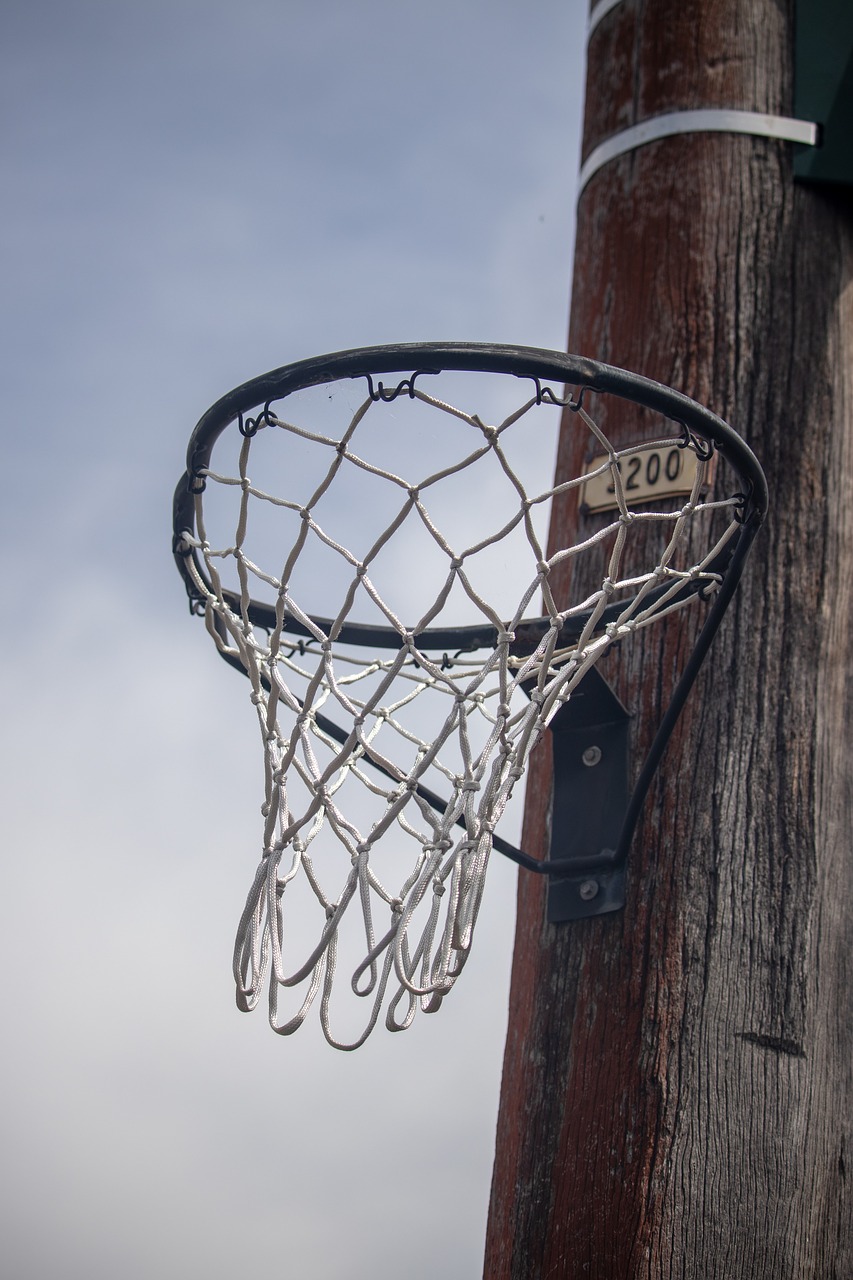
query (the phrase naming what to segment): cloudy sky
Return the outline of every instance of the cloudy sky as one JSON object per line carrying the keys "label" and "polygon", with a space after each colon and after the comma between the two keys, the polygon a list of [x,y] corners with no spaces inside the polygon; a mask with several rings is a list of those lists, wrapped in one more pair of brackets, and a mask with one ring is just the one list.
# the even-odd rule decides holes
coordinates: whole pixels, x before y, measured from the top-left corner
{"label": "cloudy sky", "polygon": [[480,1274],[512,948],[515,869],[494,858],[473,955],[450,1000],[401,1036],[380,1029],[352,1056],[329,1048],[314,1017],[293,1038],[274,1037],[262,1009],[247,1017],[234,1008],[229,952],[260,844],[261,756],[246,684],[222,665],[188,608],[170,556],[170,505],[191,428],[204,409],[230,387],[289,361],[357,345],[438,338],[565,346],[586,26],[583,0],[362,0],[142,0],[6,0],[0,9],[3,217],[3,685],[4,881],[0,918],[4,966],[0,1111],[2,1271],[16,1280],[137,1280],[275,1274],[321,1280]]}

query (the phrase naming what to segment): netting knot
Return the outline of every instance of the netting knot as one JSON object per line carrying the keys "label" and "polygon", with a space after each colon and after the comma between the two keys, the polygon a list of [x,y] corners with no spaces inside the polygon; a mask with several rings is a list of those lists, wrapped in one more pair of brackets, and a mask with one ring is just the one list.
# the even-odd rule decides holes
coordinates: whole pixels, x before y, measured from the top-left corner
{"label": "netting knot", "polygon": [[498,719],[508,719],[511,713],[511,708],[509,704],[501,701],[497,708],[496,714]]}
{"label": "netting knot", "polygon": [[439,897],[443,896],[446,891],[446,887],[440,880],[434,880],[433,885],[433,890],[434,896]]}
{"label": "netting knot", "polygon": [[626,511],[620,513],[619,519],[619,523],[625,526],[629,526],[634,523],[636,518],[635,513],[626,510]]}
{"label": "netting knot", "polygon": [[537,575],[540,580],[549,576],[552,568],[548,562],[541,560],[537,562]]}
{"label": "netting knot", "polygon": [[424,852],[445,852],[452,847],[452,842],[448,837],[444,836],[434,842],[424,845]]}
{"label": "netting knot", "polygon": [[461,790],[465,792],[476,792],[480,790],[480,783],[473,779],[467,779],[461,783]]}
{"label": "netting knot", "polygon": [[515,631],[498,631],[496,639],[496,647],[503,645],[509,645],[513,643],[515,639]]}

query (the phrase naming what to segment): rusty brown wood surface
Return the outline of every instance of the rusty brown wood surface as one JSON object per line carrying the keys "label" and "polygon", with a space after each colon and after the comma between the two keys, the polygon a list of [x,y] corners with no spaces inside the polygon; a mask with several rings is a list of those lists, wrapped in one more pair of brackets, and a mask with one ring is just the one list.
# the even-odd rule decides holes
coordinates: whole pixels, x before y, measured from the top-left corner
{"label": "rusty brown wood surface", "polygon": [[[633,845],[626,910],[578,924],[547,924],[540,878],[520,873],[517,934],[484,1275],[491,1278],[765,1278],[853,1276],[853,1224],[848,1173],[851,1159],[853,880],[853,215],[846,197],[793,184],[790,144],[727,135],[690,135],[654,143],[610,164],[593,178],[580,200],[569,349],[659,378],[706,403],[744,434],[766,467],[773,507],[739,592],[660,769]],[[665,110],[713,106],[792,114],[792,5],[768,0],[622,0],[595,31],[590,46],[584,153],[614,131]],[[691,624],[675,620],[622,651],[606,672],[636,716],[639,754],[693,641]],[[523,847],[541,853],[547,846],[551,765],[544,747],[529,776]],[[583,528],[583,517],[568,506],[555,514],[552,543]],[[577,437],[567,424],[557,468],[576,466]]]}

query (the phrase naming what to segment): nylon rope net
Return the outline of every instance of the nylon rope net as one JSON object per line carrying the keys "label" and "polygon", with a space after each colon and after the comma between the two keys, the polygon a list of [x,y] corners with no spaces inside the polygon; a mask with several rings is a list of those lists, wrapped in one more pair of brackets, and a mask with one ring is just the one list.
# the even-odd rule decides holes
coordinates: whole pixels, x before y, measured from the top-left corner
{"label": "nylon rope net", "polygon": [[[518,458],[530,454],[528,419],[544,407],[541,391],[504,413],[495,425],[420,388],[412,380],[392,393],[360,393],[341,433],[297,423],[267,407],[256,419],[240,420],[232,468],[218,471],[216,455],[196,481],[195,532],[185,531],[183,545],[209,631],[221,654],[248,674],[264,750],[265,778],[263,850],[238,928],[233,959],[238,1006],[250,1011],[268,988],[270,1025],[284,1036],[300,1027],[317,999],[323,1034],[333,1046],[350,1050],[364,1043],[382,1013],[388,1030],[406,1029],[418,1011],[437,1011],[469,957],[495,831],[544,728],[610,646],[715,589],[720,580],[713,564],[736,531],[740,497],[707,498],[711,449],[660,416],[644,450],[677,449],[696,458],[690,495],[649,510],[631,509],[623,459],[583,404],[570,404],[599,461],[589,473],[529,493],[508,444],[523,427]],[[437,465],[429,441],[398,470],[371,458],[370,441],[358,448],[369,423],[401,408],[403,401],[451,423],[456,456]],[[589,537],[548,555],[544,535],[550,504],[593,476],[609,479],[613,508]],[[421,642],[424,629],[441,625],[460,601],[474,621],[494,629],[493,644],[474,652],[434,652]],[[601,560],[598,587],[568,605],[551,591],[554,574],[575,558],[594,554]],[[304,492],[295,492],[297,465],[280,474],[281,495],[252,482],[255,466],[269,472],[270,446],[313,457]],[[365,651],[340,639],[346,624],[365,613],[398,636],[398,649]],[[341,967],[362,1014],[352,1035],[332,1032],[333,991]],[[474,507],[480,533],[452,532],[438,523],[439,492],[450,485],[449,512]],[[340,607],[324,627],[307,602],[312,592],[334,580],[340,582]],[[655,560],[643,571],[632,563],[632,542],[652,523],[660,533]],[[508,585],[500,549],[513,542],[513,608],[500,612],[489,587]],[[336,531],[353,479],[370,489],[355,512],[347,542]],[[518,653],[515,631],[541,608],[544,621],[530,651]],[[713,544],[696,564],[689,559],[692,526],[703,517],[706,547],[713,516]],[[404,613],[394,591],[430,588],[429,604]],[[208,512],[233,498],[228,536],[214,535]],[[274,621],[261,626],[251,601],[263,597],[274,607]],[[391,554],[408,529],[420,537],[415,553]],[[560,639],[571,619],[581,619],[571,644]],[[262,567],[255,544],[267,546],[268,566]],[[488,498],[499,480],[500,501]]]}

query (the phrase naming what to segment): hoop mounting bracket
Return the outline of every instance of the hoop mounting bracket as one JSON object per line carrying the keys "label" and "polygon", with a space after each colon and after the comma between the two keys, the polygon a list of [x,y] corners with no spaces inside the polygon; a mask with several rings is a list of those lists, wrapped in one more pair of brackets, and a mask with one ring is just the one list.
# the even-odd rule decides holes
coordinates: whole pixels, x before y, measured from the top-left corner
{"label": "hoop mounting bracket", "polygon": [[550,860],[575,863],[577,869],[549,877],[547,909],[548,922],[568,921],[615,911],[624,906],[625,858],[616,859],[628,803],[629,727],[631,716],[600,673],[593,667],[550,724],[553,753],[553,794]]}

